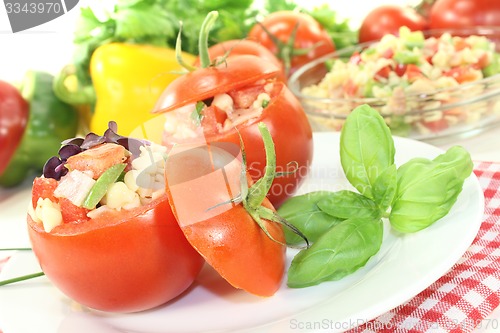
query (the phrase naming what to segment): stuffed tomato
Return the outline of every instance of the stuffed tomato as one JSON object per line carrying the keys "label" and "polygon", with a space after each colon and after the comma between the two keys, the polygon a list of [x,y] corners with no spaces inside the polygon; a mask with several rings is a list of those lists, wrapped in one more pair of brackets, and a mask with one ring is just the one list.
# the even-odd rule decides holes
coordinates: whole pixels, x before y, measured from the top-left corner
{"label": "stuffed tomato", "polygon": [[164,169],[166,150],[163,146],[117,136],[112,125],[103,137],[89,134],[85,139],[75,139],[65,143],[59,152],[60,156],[50,159],[45,165],[44,176],[36,178],[33,184],[32,199],[27,219],[29,236],[35,254],[43,271],[53,284],[69,297],[82,305],[99,310],[117,312],[132,312],[145,310],[161,305],[181,294],[190,286],[201,269],[204,260],[187,242],[174,217],[165,190]]}
{"label": "stuffed tomato", "polygon": [[245,145],[249,173],[254,181],[262,177],[266,167],[264,146],[257,125],[261,122],[265,123],[271,133],[275,146],[277,163],[276,167],[277,175],[267,197],[276,208],[285,200],[293,195],[308,173],[313,153],[312,131],[305,113],[300,103],[283,82],[275,79],[280,72],[280,68],[253,55],[230,56],[222,63],[204,68],[199,68],[173,81],[165,90],[157,103],[155,112],[167,112],[162,140],[164,145],[171,147],[175,144],[199,140],[210,143],[215,142],[231,142],[239,145],[241,139]]}

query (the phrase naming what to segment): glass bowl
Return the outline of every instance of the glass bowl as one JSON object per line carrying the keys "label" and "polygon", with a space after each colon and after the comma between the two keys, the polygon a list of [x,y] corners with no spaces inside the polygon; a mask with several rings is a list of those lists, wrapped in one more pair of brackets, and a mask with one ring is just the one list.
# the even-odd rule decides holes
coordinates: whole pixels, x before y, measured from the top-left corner
{"label": "glass bowl", "polygon": [[[367,104],[379,111],[395,135],[412,138],[417,140],[428,141],[439,139],[449,139],[474,135],[490,127],[500,124],[500,73],[476,81],[460,84],[450,88],[444,88],[411,93],[395,94],[391,97],[351,98],[340,98],[318,97],[305,94],[303,88],[318,84],[329,71],[329,67],[334,59],[348,60],[353,53],[361,51],[375,43],[364,43],[329,54],[313,61],[298,69],[290,78],[288,84],[290,89],[300,100],[315,131],[337,131],[341,129],[347,115],[356,107],[363,104]],[[453,36],[465,37],[471,35],[485,36],[496,43],[496,52],[500,52],[500,28],[484,27],[478,27],[469,29],[455,30],[431,30],[424,32],[425,38],[432,36],[438,37],[446,31]]]}

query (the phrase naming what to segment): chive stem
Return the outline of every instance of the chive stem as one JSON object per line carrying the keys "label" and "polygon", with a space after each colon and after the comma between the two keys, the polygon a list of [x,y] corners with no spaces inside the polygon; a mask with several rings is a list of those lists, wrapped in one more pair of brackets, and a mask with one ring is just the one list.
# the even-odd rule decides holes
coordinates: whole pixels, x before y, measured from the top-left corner
{"label": "chive stem", "polygon": [[5,280],[0,281],[0,286],[2,286],[18,282],[34,278],[39,277],[44,275],[44,273],[42,272],[38,272],[36,273],[30,274],[17,277]]}

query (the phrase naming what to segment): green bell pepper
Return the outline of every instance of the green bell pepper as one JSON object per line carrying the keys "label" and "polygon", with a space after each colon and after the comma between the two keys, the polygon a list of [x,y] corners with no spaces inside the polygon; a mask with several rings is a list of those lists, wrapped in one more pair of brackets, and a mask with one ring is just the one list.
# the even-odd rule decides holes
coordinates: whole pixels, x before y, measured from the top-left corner
{"label": "green bell pepper", "polygon": [[0,186],[7,187],[15,186],[21,183],[34,172],[40,172],[48,159],[52,156],[56,155],[61,146],[61,142],[76,135],[78,124],[78,113],[72,106],[59,100],[53,92],[53,83],[54,77],[48,73],[28,70],[19,88],[23,97],[30,105],[28,122],[21,141],[4,172],[0,176]]}

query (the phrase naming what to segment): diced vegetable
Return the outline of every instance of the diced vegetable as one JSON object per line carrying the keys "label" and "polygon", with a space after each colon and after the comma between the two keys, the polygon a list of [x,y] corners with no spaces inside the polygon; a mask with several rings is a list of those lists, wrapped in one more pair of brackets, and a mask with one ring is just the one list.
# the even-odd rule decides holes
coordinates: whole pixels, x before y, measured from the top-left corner
{"label": "diced vegetable", "polygon": [[86,173],[78,170],[74,170],[69,172],[66,176],[62,178],[54,192],[55,197],[64,197],[70,200],[74,205],[78,206],[82,206],[88,194],[91,190],[96,182],[93,178]]}
{"label": "diced vegetable", "polygon": [[90,190],[83,203],[82,207],[89,209],[95,208],[99,202],[106,194],[106,193],[112,184],[115,183],[119,176],[121,175],[127,164],[121,163],[112,166],[102,173]]}

